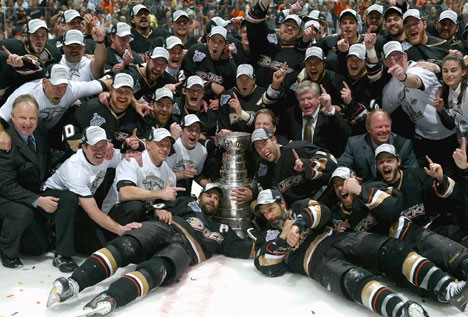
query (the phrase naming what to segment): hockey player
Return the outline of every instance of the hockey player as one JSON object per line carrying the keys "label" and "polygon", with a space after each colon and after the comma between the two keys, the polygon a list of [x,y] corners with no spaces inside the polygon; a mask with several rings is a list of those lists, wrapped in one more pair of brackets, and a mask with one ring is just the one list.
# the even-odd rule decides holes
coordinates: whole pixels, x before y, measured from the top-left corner
{"label": "hockey player", "polygon": [[206,184],[197,201],[190,197],[180,197],[173,208],[167,208],[173,215],[164,210],[155,210],[160,220],[154,219],[143,223],[142,228],[131,232],[110,242],[106,247],[96,252],[83,263],[70,278],[58,278],[54,283],[47,304],[49,306],[76,296],[87,287],[94,285],[109,277],[120,267],[124,267],[131,263],[138,263],[136,271],[128,273],[111,284],[106,291],[98,295],[85,306],[84,310],[87,316],[96,315],[106,315],[117,308],[125,305],[137,298],[145,295],[153,289],[161,285],[166,285],[178,280],[181,275],[190,265],[194,265],[212,257],[216,253],[237,258],[253,258],[254,242],[249,239],[240,239],[229,226],[213,222],[211,216],[217,211],[222,190],[216,183]]}
{"label": "hockey player", "polygon": [[260,247],[255,256],[255,266],[266,276],[279,276],[288,271],[308,276],[316,280],[329,290],[365,306],[372,311],[383,316],[428,316],[423,307],[412,301],[405,301],[377,279],[369,270],[384,272],[388,278],[404,281],[433,293],[440,302],[446,302],[461,295],[465,287],[465,282],[458,282],[429,261],[413,251],[401,241],[380,235],[361,232],[346,232],[334,233],[326,225],[330,218],[330,209],[313,200],[306,199],[295,202],[291,210],[287,210],[282,196],[278,191],[269,189],[260,192],[255,210],[266,218],[272,228],[261,234],[252,232],[257,238],[256,242]]}

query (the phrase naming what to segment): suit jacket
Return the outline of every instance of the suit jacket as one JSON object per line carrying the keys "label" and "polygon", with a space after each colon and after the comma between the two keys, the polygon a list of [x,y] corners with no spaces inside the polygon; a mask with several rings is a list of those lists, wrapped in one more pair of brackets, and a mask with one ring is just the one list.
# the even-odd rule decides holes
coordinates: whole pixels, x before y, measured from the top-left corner
{"label": "suit jacket", "polygon": [[[339,157],[343,152],[347,139],[351,134],[351,128],[347,121],[337,112],[332,116],[326,116],[323,112],[319,111],[315,125],[312,144],[328,149],[334,156]],[[302,141],[303,119],[303,114],[299,107],[288,108],[286,112],[278,126],[280,130],[279,134],[284,136],[290,140],[297,141]]]}
{"label": "suit jacket", "polygon": [[41,186],[47,175],[49,158],[49,151],[47,141],[47,131],[43,125],[39,124],[34,133],[36,144],[37,154],[33,152],[18,134],[14,128],[12,123],[7,130],[11,138],[11,143],[12,147],[10,152],[0,151],[0,204],[8,201],[12,201],[30,206],[38,198]]}
{"label": "suit jacket", "polygon": [[[338,165],[348,167],[356,172],[357,176],[361,177],[363,181],[375,180],[376,176],[375,151],[369,133],[353,136],[349,138],[344,152],[338,160]],[[407,139],[396,134],[392,133],[387,143],[394,145],[401,160],[401,166],[403,169],[417,167],[418,165],[413,149],[411,140]]]}

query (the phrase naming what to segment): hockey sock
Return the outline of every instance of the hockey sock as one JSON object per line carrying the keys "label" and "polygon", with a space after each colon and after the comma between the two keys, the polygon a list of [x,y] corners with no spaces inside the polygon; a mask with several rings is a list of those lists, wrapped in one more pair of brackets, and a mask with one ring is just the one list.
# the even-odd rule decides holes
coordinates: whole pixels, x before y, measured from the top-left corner
{"label": "hockey sock", "polygon": [[136,271],[126,274],[116,281],[111,284],[108,290],[108,294],[115,299],[118,307],[123,306],[136,299],[136,298],[145,296],[148,292],[162,283],[167,274],[167,260],[160,258],[150,259],[151,263],[151,267],[146,266]]}
{"label": "hockey sock", "polygon": [[366,284],[362,290],[361,296],[362,304],[374,312],[379,314],[383,316],[399,316],[402,314],[396,314],[394,313],[402,309],[404,302],[396,293],[384,285],[379,282],[375,280],[371,280]]}

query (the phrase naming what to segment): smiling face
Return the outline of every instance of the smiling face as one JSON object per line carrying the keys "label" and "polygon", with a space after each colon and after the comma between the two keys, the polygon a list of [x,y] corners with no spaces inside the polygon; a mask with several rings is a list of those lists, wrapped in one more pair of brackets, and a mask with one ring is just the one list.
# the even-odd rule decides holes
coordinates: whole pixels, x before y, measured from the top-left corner
{"label": "smiling face", "polygon": [[111,96],[111,107],[115,112],[120,113],[121,113],[127,109],[131,102],[134,95],[134,90],[129,87],[125,87],[125,86],[116,89],[112,88],[110,98]]}
{"label": "smiling face", "polygon": [[352,15],[348,14],[345,14],[341,19],[339,23],[339,27],[341,31],[342,37],[350,40],[354,41],[357,35],[358,25],[356,20]]}
{"label": "smiling face", "polygon": [[87,159],[92,165],[97,166],[101,165],[104,162],[107,150],[108,141],[106,140],[102,140],[100,141],[94,145],[89,145],[84,143],[82,146],[83,151]]}
{"label": "smiling face", "polygon": [[66,94],[68,86],[67,84],[62,84],[54,85],[47,79],[43,79],[42,82],[42,86],[45,94],[50,102],[55,105],[59,104],[59,103],[65,94]]}
{"label": "smiling face", "polygon": [[378,171],[382,177],[384,182],[388,184],[393,184],[400,179],[400,173],[399,169],[400,163],[400,159],[394,156],[389,153],[380,153],[376,160],[376,167]]}
{"label": "smiling face", "polygon": [[155,82],[165,71],[168,64],[167,60],[166,59],[162,57],[154,58],[154,59],[148,56],[146,56],[146,63],[147,63],[145,72],[146,74],[146,79],[151,82]]}
{"label": "smiling face", "polygon": [[170,98],[166,97],[165,97],[155,102],[155,107],[154,107],[152,112],[157,122],[163,125],[169,120],[172,114],[173,106],[173,102]]}
{"label": "smiling face", "polygon": [[450,19],[443,19],[436,24],[436,30],[439,37],[448,41],[452,40],[459,27],[458,24],[453,23]]}
{"label": "smiling face", "polygon": [[368,14],[366,18],[366,22],[368,30],[372,30],[370,31],[374,33],[378,33],[381,31],[383,24],[383,15],[378,12],[374,11],[369,14]]}
{"label": "smiling face", "polygon": [[370,114],[371,115],[370,120],[370,124],[366,128],[372,140],[376,145],[380,145],[384,143],[387,143],[392,131],[391,128],[391,120],[387,114],[383,112],[378,111]]}
{"label": "smiling face", "polygon": [[151,159],[151,160],[155,166],[159,166],[161,165],[163,161],[165,161],[170,153],[172,144],[171,140],[167,137],[165,138],[159,142],[153,141],[148,141],[146,142],[149,155]]}
{"label": "smiling face", "polygon": [[187,127],[184,127],[180,136],[182,144],[184,145],[184,147],[190,150],[194,148],[197,144],[201,133],[201,127],[200,123],[195,123]]}
{"label": "smiling face", "polygon": [[352,55],[347,58],[347,68],[351,79],[354,80],[359,79],[366,69],[366,63],[365,59],[363,60],[360,59],[356,56]]}
{"label": "smiling face", "polygon": [[426,22],[422,20],[418,19],[414,17],[408,17],[404,22],[404,30],[406,37],[407,41],[411,43],[413,45],[425,44],[427,37],[425,30],[426,32]]}
{"label": "smiling face", "polygon": [[338,177],[334,177],[333,182],[333,187],[336,195],[342,204],[346,209],[351,209],[355,196],[355,194],[349,193],[345,190],[344,185],[345,179]]}
{"label": "smiling face", "polygon": [[277,202],[274,202],[269,204],[265,204],[259,205],[258,210],[258,211],[272,226],[276,228],[280,228],[283,226],[286,216],[285,212],[283,211],[283,207],[285,207],[285,205],[284,200],[281,204]]}
{"label": "smiling face", "polygon": [[278,146],[274,137],[273,137],[266,140],[259,140],[254,142],[254,146],[256,151],[262,159],[269,162],[276,163],[278,160],[280,156],[280,151]]}
{"label": "smiling face", "polygon": [[171,68],[176,69],[180,67],[182,63],[184,55],[183,46],[179,45],[175,45],[172,49],[168,49],[169,55],[169,61],[168,66]]}
{"label": "smiling face", "polygon": [[16,130],[22,135],[27,136],[32,135],[36,128],[38,123],[39,111],[37,107],[33,102],[29,101],[24,101],[17,104],[14,108],[11,114],[11,119]]}
{"label": "smiling face", "polygon": [[187,35],[188,35],[188,27],[190,23],[189,19],[186,17],[181,17],[174,22],[172,24],[172,30],[174,35],[178,37],[183,37]]}
{"label": "smiling face", "polygon": [[184,87],[183,92],[185,95],[185,105],[184,105],[188,110],[195,111],[199,111],[201,108],[202,102],[204,95],[204,88],[199,85],[194,85],[189,88],[185,88]]}
{"label": "smiling face", "polygon": [[402,16],[398,13],[394,12],[396,13],[389,13],[386,17],[384,24],[384,26],[391,38],[394,39],[399,38],[403,33],[404,32],[403,27],[403,21]]}
{"label": "smiling face", "polygon": [[462,67],[462,66],[459,61],[449,59],[449,60],[444,61],[442,65],[442,75],[444,83],[448,85],[452,90],[456,90],[463,78],[467,73],[467,72],[466,68]]}
{"label": "smiling face", "polygon": [[308,58],[305,62],[305,68],[309,78],[311,81],[316,82],[322,77],[325,67],[325,61],[324,61],[319,58],[315,56],[313,56]]}
{"label": "smiling face", "polygon": [[294,20],[290,19],[288,19],[288,20],[281,24],[279,30],[279,36],[280,40],[283,45],[294,45],[298,38],[300,34],[301,30],[300,28]]}
{"label": "smiling face", "polygon": [[84,56],[85,48],[83,45],[77,44],[73,44],[69,45],[63,45],[63,50],[67,61],[71,63],[76,63],[80,62],[82,57]]}
{"label": "smiling face", "polygon": [[303,92],[297,96],[299,106],[302,112],[305,117],[309,117],[313,115],[319,106],[320,105],[320,101],[318,97],[314,95],[312,89],[308,89]]}

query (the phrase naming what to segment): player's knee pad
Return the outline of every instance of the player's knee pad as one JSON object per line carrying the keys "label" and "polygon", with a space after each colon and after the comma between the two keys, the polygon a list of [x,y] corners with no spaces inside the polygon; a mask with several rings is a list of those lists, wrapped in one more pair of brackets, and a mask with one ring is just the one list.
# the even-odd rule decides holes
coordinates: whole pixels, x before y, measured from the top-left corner
{"label": "player's knee pad", "polygon": [[133,237],[125,235],[115,239],[110,242],[106,247],[111,253],[114,257],[119,267],[123,267],[127,265],[140,256],[142,247],[138,240]]}
{"label": "player's knee pad", "polygon": [[158,286],[164,282],[167,276],[173,276],[173,264],[169,259],[160,257],[154,257],[146,261],[145,261],[137,266],[137,270],[145,277],[149,285],[149,289],[153,289],[153,288]]}
{"label": "player's knee pad", "polygon": [[388,239],[385,243],[379,250],[378,256],[379,264],[379,270],[383,271],[381,267],[386,265],[391,264],[395,266],[401,267],[405,261],[408,255],[412,250],[406,243],[400,240],[396,239]]}
{"label": "player's knee pad", "polygon": [[355,267],[347,271],[344,275],[342,280],[344,289],[346,290],[347,295],[351,298],[356,301],[361,302],[361,294],[364,287],[368,282],[375,279],[375,276],[370,272],[364,269],[359,267]]}

